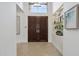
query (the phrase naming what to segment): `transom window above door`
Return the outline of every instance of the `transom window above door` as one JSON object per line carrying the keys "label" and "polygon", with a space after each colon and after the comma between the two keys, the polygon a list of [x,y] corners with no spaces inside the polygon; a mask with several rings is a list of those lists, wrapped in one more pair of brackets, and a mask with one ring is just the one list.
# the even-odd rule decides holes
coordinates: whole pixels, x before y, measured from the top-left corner
{"label": "transom window above door", "polygon": [[31,8],[29,8],[31,13],[47,13],[48,11],[48,3],[44,2],[31,2],[30,4],[29,2],[29,7]]}

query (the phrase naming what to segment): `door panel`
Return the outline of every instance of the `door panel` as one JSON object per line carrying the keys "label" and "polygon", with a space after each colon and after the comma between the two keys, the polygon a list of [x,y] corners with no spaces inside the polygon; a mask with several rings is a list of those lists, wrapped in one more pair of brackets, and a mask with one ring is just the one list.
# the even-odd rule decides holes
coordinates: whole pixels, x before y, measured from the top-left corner
{"label": "door panel", "polygon": [[48,41],[48,19],[47,21],[48,17],[41,17],[40,22],[40,37],[41,41]]}
{"label": "door panel", "polygon": [[36,32],[35,34],[36,30],[36,26],[35,28],[36,24],[36,19],[35,21],[36,17],[28,17],[28,41],[30,42],[31,41],[35,41],[36,37]]}
{"label": "door panel", "polygon": [[48,42],[48,17],[46,16],[28,16],[28,42]]}

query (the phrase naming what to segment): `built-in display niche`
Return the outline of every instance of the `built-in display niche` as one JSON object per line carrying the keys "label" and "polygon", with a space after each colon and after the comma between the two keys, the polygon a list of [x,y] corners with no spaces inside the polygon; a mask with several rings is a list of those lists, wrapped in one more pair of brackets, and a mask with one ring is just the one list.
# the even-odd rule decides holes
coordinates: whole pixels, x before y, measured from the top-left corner
{"label": "built-in display niche", "polygon": [[16,16],[16,35],[20,35],[20,16]]}
{"label": "built-in display niche", "polygon": [[29,5],[29,9],[30,13],[47,13],[48,11],[48,3],[46,2],[30,2]]}
{"label": "built-in display niche", "polygon": [[61,7],[55,12],[53,16],[54,16],[54,27],[56,35],[61,36],[63,36],[63,19],[64,21],[63,14],[63,5],[61,5]]}

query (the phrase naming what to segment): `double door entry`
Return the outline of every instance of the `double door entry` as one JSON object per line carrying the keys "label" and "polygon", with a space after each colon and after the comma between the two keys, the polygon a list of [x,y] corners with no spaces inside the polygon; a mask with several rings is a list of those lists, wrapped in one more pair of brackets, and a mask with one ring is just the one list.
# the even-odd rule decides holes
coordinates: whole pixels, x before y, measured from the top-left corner
{"label": "double door entry", "polygon": [[28,42],[48,42],[48,16],[28,16]]}

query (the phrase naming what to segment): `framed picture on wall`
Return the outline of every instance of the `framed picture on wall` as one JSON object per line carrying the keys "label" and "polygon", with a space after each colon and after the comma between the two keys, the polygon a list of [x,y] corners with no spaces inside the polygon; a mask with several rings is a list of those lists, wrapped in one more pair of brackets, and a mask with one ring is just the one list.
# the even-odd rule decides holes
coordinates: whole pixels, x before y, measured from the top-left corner
{"label": "framed picture on wall", "polygon": [[76,5],[70,9],[66,11],[64,15],[65,15],[65,28],[68,29],[75,29],[79,28],[79,5],[78,4]]}

